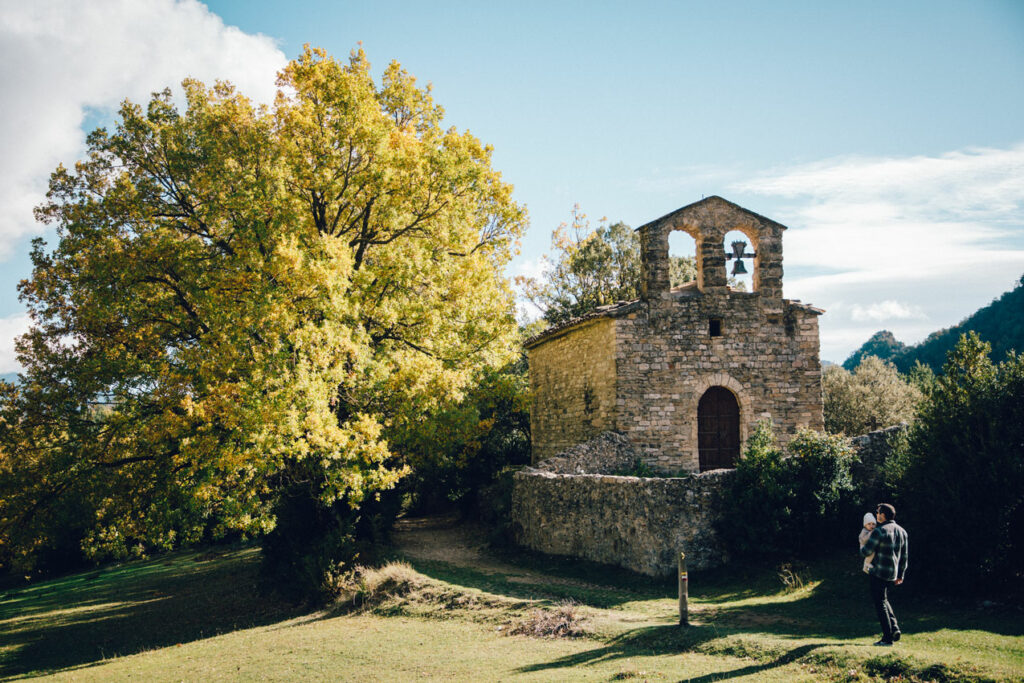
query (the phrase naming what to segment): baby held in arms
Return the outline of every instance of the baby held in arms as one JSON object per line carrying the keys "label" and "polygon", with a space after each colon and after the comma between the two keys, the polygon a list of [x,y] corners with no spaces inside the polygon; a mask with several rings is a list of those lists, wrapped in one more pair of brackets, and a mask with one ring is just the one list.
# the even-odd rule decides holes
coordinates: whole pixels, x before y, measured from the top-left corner
{"label": "baby held in arms", "polygon": [[[863,516],[863,526],[858,538],[860,547],[864,546],[877,524],[875,516],[870,511]],[[874,555],[873,553],[864,558],[863,566],[863,570],[866,574],[871,568]]]}

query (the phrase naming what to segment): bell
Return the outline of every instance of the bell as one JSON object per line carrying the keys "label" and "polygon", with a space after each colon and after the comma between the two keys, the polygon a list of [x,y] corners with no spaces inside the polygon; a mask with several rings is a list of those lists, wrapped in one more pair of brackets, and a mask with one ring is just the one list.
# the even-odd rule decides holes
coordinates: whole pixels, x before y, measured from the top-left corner
{"label": "bell", "polygon": [[733,276],[740,275],[744,275],[748,273],[744,265],[742,260],[736,260],[733,266],[731,273]]}

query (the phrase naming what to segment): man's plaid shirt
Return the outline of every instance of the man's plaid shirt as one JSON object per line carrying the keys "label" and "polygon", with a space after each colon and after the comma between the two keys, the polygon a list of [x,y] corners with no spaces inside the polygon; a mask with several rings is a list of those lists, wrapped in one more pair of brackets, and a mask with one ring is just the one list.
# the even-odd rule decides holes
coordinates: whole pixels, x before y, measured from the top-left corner
{"label": "man's plaid shirt", "polygon": [[877,526],[860,550],[861,555],[865,557],[871,554],[875,553],[869,573],[885,581],[892,581],[903,578],[908,564],[908,536],[906,531],[893,521],[888,521],[881,525]]}

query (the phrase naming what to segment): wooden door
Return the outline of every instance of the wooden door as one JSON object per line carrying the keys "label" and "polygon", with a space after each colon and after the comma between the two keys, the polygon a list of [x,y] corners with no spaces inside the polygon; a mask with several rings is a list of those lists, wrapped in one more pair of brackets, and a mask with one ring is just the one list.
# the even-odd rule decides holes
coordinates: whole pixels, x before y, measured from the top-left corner
{"label": "wooden door", "polygon": [[698,410],[698,439],[700,471],[734,467],[740,453],[739,408],[735,396],[727,388],[716,386],[708,389],[699,401]]}

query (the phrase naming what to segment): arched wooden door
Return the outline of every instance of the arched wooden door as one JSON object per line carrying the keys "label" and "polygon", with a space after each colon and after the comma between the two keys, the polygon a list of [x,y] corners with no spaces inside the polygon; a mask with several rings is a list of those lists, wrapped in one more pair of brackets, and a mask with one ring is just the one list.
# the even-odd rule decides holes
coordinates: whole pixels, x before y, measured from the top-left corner
{"label": "arched wooden door", "polygon": [[740,452],[739,406],[732,392],[722,386],[715,386],[708,389],[701,398],[698,405],[698,442],[700,471],[734,467]]}

